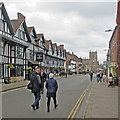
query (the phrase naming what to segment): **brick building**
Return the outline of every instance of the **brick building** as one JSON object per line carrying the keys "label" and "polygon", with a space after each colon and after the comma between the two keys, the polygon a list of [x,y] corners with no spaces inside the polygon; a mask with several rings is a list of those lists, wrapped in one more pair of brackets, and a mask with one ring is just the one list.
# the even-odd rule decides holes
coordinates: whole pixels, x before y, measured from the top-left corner
{"label": "brick building", "polygon": [[117,24],[117,32],[118,30],[117,35],[117,70],[119,82],[119,87],[120,85],[120,1],[118,1],[117,14],[116,22]]}

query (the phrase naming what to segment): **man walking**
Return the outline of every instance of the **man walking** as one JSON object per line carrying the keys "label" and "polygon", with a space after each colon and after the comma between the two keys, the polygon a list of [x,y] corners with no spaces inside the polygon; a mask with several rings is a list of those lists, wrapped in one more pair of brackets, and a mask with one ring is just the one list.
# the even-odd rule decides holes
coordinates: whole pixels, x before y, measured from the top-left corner
{"label": "man walking", "polygon": [[31,79],[31,83],[33,84],[32,93],[34,93],[35,98],[35,102],[31,105],[33,109],[34,110],[39,109],[39,101],[41,97],[40,93],[41,89],[41,79],[39,73],[40,75],[40,69],[38,68],[37,67],[33,73],[32,72]]}
{"label": "man walking", "polygon": [[49,74],[49,78],[46,82],[47,94],[48,99],[47,104],[47,112],[51,111],[50,110],[50,103],[51,97],[52,97],[54,101],[54,105],[55,109],[57,108],[58,104],[56,104],[56,94],[58,87],[57,81],[53,78],[54,76],[54,74],[52,73]]}
{"label": "man walking", "polygon": [[93,74],[94,73],[90,72],[90,77],[92,83]]}

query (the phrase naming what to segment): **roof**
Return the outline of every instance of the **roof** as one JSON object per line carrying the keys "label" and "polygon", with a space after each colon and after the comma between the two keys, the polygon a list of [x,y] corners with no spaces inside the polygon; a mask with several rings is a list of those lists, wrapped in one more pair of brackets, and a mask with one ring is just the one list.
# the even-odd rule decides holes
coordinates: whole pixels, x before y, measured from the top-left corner
{"label": "roof", "polygon": [[59,52],[60,50],[60,46],[57,46],[58,50]]}
{"label": "roof", "polygon": [[53,49],[54,51],[55,49],[55,48],[57,45],[55,42],[53,45],[52,43]]}
{"label": "roof", "polygon": [[37,36],[36,40],[42,39],[44,44],[45,42],[44,34],[42,33],[39,34],[37,34]]}
{"label": "roof", "polygon": [[13,27],[15,33],[23,21],[15,20],[11,20],[12,25]]}
{"label": "roof", "polygon": [[44,44],[45,48],[49,50],[49,44],[53,42],[50,40],[46,40],[46,38]]}
{"label": "roof", "polygon": [[17,13],[17,19],[11,20],[12,25],[14,30],[14,32],[16,32],[20,26],[25,20],[25,16],[23,14],[19,13]]}
{"label": "roof", "polygon": [[28,28],[28,32],[29,36],[30,34],[33,29],[34,37],[37,38],[36,32],[34,27],[26,27]]}
{"label": "roof", "polygon": [[28,33],[30,34],[34,27],[28,27]]}
{"label": "roof", "polygon": [[0,2],[0,7],[2,11],[3,17],[4,15],[5,21],[6,21],[9,28],[11,34],[14,35],[14,31],[12,26],[8,15],[5,7],[3,1],[1,4]]}

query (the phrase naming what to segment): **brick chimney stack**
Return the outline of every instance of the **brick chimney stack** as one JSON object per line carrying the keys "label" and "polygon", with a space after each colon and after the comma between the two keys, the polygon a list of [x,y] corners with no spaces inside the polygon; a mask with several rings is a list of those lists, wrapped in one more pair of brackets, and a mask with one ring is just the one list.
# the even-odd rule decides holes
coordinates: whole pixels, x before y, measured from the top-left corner
{"label": "brick chimney stack", "polygon": [[23,20],[21,21],[25,20],[25,16],[22,14],[21,13],[17,13],[18,20]]}
{"label": "brick chimney stack", "polygon": [[117,12],[117,16],[116,21],[117,25],[120,24],[120,0],[118,0]]}

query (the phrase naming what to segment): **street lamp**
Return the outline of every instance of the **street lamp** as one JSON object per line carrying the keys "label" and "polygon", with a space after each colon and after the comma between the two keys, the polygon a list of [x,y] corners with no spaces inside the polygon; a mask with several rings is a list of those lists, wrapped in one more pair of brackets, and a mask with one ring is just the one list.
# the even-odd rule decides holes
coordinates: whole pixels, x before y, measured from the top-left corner
{"label": "street lamp", "polygon": [[107,30],[104,31],[106,32],[110,32],[114,30],[109,29]]}

